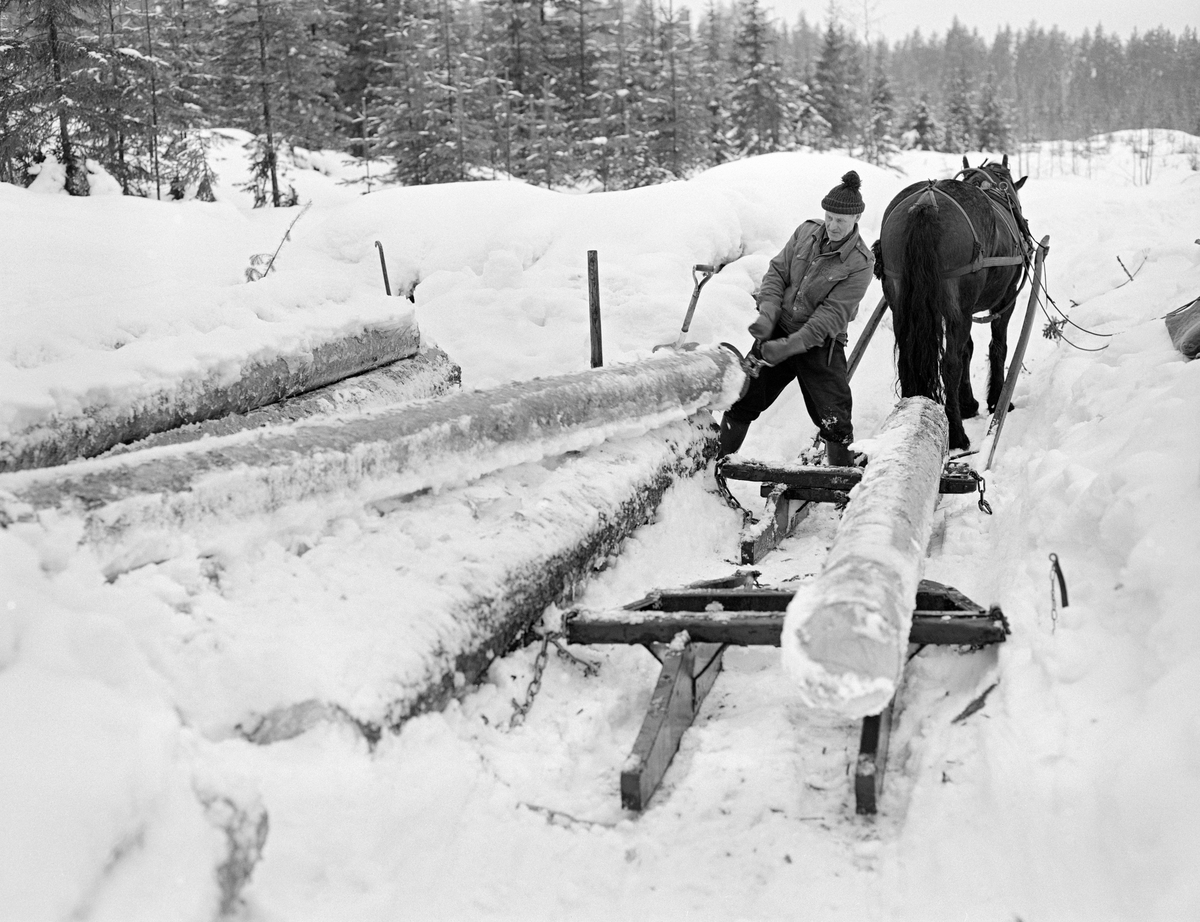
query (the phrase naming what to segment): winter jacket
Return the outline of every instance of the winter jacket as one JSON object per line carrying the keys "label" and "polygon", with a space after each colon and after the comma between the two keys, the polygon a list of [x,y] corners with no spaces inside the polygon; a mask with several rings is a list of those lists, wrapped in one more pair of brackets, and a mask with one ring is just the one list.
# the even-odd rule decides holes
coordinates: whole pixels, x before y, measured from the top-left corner
{"label": "winter jacket", "polygon": [[820,254],[827,237],[824,225],[821,221],[807,221],[799,226],[781,252],[772,259],[761,283],[758,295],[758,310],[771,320],[774,326],[773,339],[786,338],[785,356],[801,353],[820,346],[828,339],[834,338],[845,344],[848,338],[846,331],[871,280],[874,256],[860,236],[857,225],[838,249],[826,254]]}

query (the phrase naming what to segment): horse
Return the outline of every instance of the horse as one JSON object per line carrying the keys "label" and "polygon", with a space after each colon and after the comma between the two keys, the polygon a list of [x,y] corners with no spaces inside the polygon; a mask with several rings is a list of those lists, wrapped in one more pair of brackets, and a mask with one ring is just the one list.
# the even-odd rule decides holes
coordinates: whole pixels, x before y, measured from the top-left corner
{"label": "horse", "polygon": [[875,244],[875,274],[882,281],[885,296],[893,311],[897,368],[902,397],[921,396],[943,402],[949,423],[950,449],[963,451],[971,446],[961,420],[976,416],[980,407],[970,385],[970,362],[974,350],[970,322],[991,324],[987,401],[989,414],[994,412],[1002,389],[1007,348],[1007,328],[1018,293],[1028,273],[1034,249],[1017,194],[1028,177],[1013,182],[1006,154],[1000,163],[985,162],[973,169],[963,157],[963,170],[952,180],[927,180],[910,185],[893,198],[884,213],[880,235]]}

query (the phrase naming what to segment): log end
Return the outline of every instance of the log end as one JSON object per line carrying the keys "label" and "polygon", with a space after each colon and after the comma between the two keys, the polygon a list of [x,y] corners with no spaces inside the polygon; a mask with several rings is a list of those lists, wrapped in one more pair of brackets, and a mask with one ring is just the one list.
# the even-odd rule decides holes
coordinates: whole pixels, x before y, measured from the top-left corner
{"label": "log end", "polygon": [[[874,635],[875,631],[860,633],[845,628],[862,618],[862,611],[834,612],[812,592],[798,592],[789,607],[781,639],[781,654],[785,672],[797,688],[800,699],[810,708],[850,718],[859,718],[880,713],[894,695],[903,665],[891,654],[906,646]],[[831,624],[844,627],[837,636],[823,637]]]}

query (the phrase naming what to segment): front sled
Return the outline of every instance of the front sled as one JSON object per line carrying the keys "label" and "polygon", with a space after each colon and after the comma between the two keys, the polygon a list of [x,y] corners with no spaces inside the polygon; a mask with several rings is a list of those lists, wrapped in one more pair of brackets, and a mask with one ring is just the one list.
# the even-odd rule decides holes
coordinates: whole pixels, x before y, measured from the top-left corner
{"label": "front sled", "polygon": [[[722,656],[727,646],[779,646],[786,609],[796,591],[758,586],[755,571],[742,571],[732,576],[673,590],[659,590],[617,611],[571,611],[565,620],[566,641],[575,644],[641,644],[663,664],[646,718],[621,773],[620,786],[623,807],[642,812],[657,789],[683,737],[722,668]],[[1010,629],[999,607],[987,611],[951,587],[924,579],[920,585],[909,638],[909,644],[965,645],[976,648],[1004,641]],[[863,719],[854,783],[857,814],[875,814],[882,789],[894,701],[880,714]]]}

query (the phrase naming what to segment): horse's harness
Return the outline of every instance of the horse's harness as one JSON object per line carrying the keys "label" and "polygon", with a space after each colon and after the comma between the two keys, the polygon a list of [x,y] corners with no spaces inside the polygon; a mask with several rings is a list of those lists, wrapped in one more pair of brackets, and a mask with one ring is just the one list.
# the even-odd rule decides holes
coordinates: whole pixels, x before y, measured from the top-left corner
{"label": "horse's harness", "polygon": [[[988,199],[998,220],[1005,228],[1021,252],[1010,256],[983,256],[983,248],[971,218],[959,202],[938,185],[938,180],[929,180],[925,188],[913,192],[892,209],[891,215],[907,206],[906,211],[920,204],[927,204],[938,210],[938,195],[953,204],[970,228],[973,239],[972,260],[965,265],[942,273],[942,279],[956,278],[988,268],[1004,266],[1023,265],[1023,272],[1017,290],[1023,286],[1028,276],[1033,250],[1032,241],[1010,183],[1006,181],[997,182],[995,177],[985,169],[968,167],[957,174],[951,182],[963,177],[963,181],[980,189]],[[1015,301],[1007,309],[971,319],[977,323],[989,322],[1004,316],[1012,307]],[[884,267],[885,275],[895,278],[901,277],[899,270]]]}

